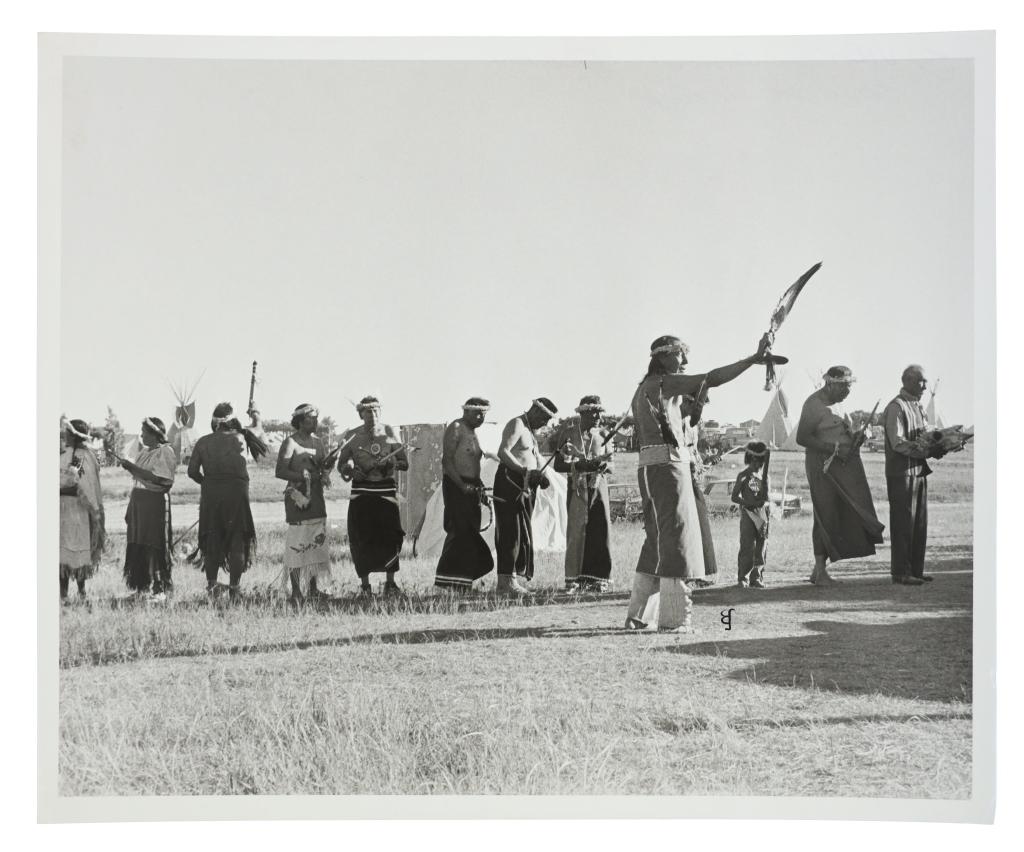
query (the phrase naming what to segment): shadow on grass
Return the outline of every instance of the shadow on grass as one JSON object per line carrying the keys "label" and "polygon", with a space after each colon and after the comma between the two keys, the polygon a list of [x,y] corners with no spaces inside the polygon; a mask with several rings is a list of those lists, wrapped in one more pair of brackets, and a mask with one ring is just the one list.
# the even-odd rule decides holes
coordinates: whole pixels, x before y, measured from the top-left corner
{"label": "shadow on grass", "polygon": [[756,683],[856,694],[882,694],[900,698],[962,703],[970,700],[971,678],[971,617],[948,616],[899,620],[896,624],[867,624],[847,622],[817,621],[804,624],[814,634],[776,638],[681,644],[656,649],[663,653],[758,661],[727,675],[730,679]]}
{"label": "shadow on grass", "polygon": [[[558,639],[626,635],[641,635],[636,631],[620,628],[497,627],[493,628],[436,628],[385,633],[372,633],[270,643],[259,643],[222,646],[162,649],[141,655],[127,649],[121,649],[88,655],[88,663],[94,665],[116,664],[142,661],[148,659],[166,659],[275,653],[357,645],[407,645],[444,644],[456,642],[510,640],[529,638]],[[62,664],[62,668],[73,668],[85,664],[83,659],[70,665]]]}
{"label": "shadow on grass", "polygon": [[767,729],[802,728],[812,729],[821,726],[840,726],[888,723],[893,724],[942,722],[972,719],[974,714],[970,710],[962,711],[955,710],[942,713],[900,714],[868,714],[815,717],[718,719],[699,716],[686,716],[678,718],[663,718],[655,720],[653,724],[656,729],[669,734],[684,734],[726,728],[735,731],[755,731],[762,732]]}
{"label": "shadow on grass", "polygon": [[973,563],[970,558],[934,560],[926,565],[926,573],[936,575],[938,581],[920,586],[895,586],[887,574],[858,575],[844,574],[841,564],[831,570],[839,582],[833,586],[816,586],[807,582],[794,582],[787,578],[785,585],[773,586],[770,568],[766,574],[767,588],[762,590],[742,589],[735,585],[714,587],[694,592],[695,603],[717,606],[747,607],[752,605],[818,601],[840,605],[859,602],[873,605],[869,609],[920,610],[942,610],[970,605]]}

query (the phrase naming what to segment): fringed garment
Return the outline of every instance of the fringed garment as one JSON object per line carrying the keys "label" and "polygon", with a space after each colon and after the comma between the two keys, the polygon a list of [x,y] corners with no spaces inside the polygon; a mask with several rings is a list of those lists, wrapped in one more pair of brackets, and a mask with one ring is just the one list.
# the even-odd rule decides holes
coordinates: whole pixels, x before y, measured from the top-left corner
{"label": "fringed garment", "polygon": [[243,572],[250,567],[256,551],[256,531],[249,503],[248,487],[249,481],[245,457],[245,444],[240,434],[231,431],[210,433],[201,437],[195,444],[189,466],[189,476],[194,479],[202,472],[198,538],[199,560],[197,566],[200,570],[225,568],[230,560],[234,569]]}
{"label": "fringed garment", "polygon": [[[173,541],[170,500],[169,493],[155,486],[136,479],[126,512],[127,540],[123,574],[127,587],[135,591],[152,591],[156,593],[168,591],[172,588],[170,546]],[[175,475],[176,456],[172,446],[166,444],[143,449],[134,464],[172,482]]]}

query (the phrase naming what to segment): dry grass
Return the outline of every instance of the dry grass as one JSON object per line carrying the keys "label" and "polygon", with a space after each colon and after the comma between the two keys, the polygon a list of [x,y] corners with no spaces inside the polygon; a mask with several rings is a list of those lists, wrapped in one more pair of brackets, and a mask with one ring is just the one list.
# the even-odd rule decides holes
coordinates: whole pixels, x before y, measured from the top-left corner
{"label": "dry grass", "polygon": [[[723,585],[695,593],[697,636],[639,635],[623,632],[625,594],[573,602],[560,593],[561,555],[542,554],[535,583],[546,590],[533,605],[508,604],[485,595],[459,602],[431,594],[433,564],[408,558],[399,576],[411,598],[401,604],[291,609],[269,590],[280,569],[283,527],[262,531],[259,561],[243,580],[251,599],[240,608],[207,605],[201,575],[187,566],[176,569],[177,604],[166,611],[120,604],[119,542],[90,588],[93,604],[65,608],[61,620],[60,774],[62,794],[363,793],[705,793],[963,798],[971,794],[971,510],[937,505],[932,513],[931,568],[938,580],[922,589],[892,586],[886,577],[888,552],[837,569],[848,581],[830,591],[808,586],[810,523],[806,515],[775,524],[769,558],[769,590],[759,593]],[[643,531],[617,523],[613,538],[617,589],[627,590]],[[736,556],[736,520],[714,519],[723,582],[728,582]],[[336,573],[342,594],[355,590],[355,574],[343,548],[335,547]],[[718,613],[734,607],[734,628],[725,632]]]}

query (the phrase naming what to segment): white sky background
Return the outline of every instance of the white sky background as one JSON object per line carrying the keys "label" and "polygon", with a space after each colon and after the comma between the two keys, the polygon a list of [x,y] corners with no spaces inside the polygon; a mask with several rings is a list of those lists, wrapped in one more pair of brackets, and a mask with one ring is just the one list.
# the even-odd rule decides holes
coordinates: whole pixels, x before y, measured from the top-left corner
{"label": "white sky background", "polygon": [[[190,381],[207,370],[197,392],[200,426],[222,398],[244,410],[252,359],[261,363],[257,402],[266,417],[285,418],[299,402],[313,402],[344,424],[356,422],[347,398],[378,391],[389,423],[446,422],[469,394],[489,396],[497,421],[516,415],[537,395],[549,395],[567,414],[585,393],[600,393],[611,412],[624,411],[655,336],[675,332],[691,345],[691,372],[703,371],[751,353],[781,292],[813,262],[825,261],[777,338],[776,350],[793,358],[791,404],[799,406],[809,370],[846,362],[860,378],[848,405],[864,409],[895,394],[904,364],[919,360],[940,383],[937,401],[946,422],[973,423],[973,107],[969,61],[717,63],[506,63],[148,60],[78,58],[65,61],[60,405],[68,415],[102,423],[109,402],[130,432],[147,413],[171,419],[174,400],[165,380]],[[705,417],[735,421],[764,414],[763,368],[757,367],[713,395]]]}

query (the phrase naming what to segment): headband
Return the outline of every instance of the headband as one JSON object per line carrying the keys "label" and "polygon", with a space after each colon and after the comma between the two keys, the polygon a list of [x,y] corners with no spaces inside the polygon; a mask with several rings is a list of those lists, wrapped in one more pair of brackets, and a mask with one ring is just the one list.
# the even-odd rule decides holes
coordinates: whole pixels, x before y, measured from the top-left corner
{"label": "headband", "polygon": [[475,411],[486,412],[490,410],[490,406],[486,405],[474,404],[464,404],[461,408],[465,411]]}
{"label": "headband", "polygon": [[676,342],[678,343],[666,344],[650,349],[650,355],[655,355],[680,352],[686,354],[689,352],[689,348],[684,342]]}
{"label": "headband", "polygon": [[604,407],[599,403],[588,403],[586,404],[582,404],[576,407],[575,411],[578,413],[589,411],[604,411]]}
{"label": "headband", "polygon": [[763,458],[766,454],[768,450],[767,449],[759,451],[746,447],[745,452],[749,455],[754,458]]}
{"label": "headband", "polygon": [[317,408],[310,404],[306,404],[295,409],[292,414],[292,419],[301,416],[305,417],[307,415],[312,414],[318,417],[319,413]]}
{"label": "headband", "polygon": [[153,432],[165,443],[167,442],[166,432],[148,417],[143,420],[143,426],[150,429]]}
{"label": "headband", "polygon": [[66,427],[69,432],[75,436],[85,440],[90,440],[90,436],[87,431],[85,434],[77,430],[69,421]]}
{"label": "headband", "polygon": [[212,417],[212,423],[220,425],[237,419],[233,413],[220,417]]}
{"label": "headband", "polygon": [[547,406],[542,403],[537,399],[533,399],[531,404],[537,407],[542,411],[550,418],[554,418],[556,415],[556,413],[550,410]]}
{"label": "headband", "polygon": [[830,376],[826,374],[824,380],[826,384],[851,384],[856,382],[856,378],[851,375],[847,376],[837,377]]}

